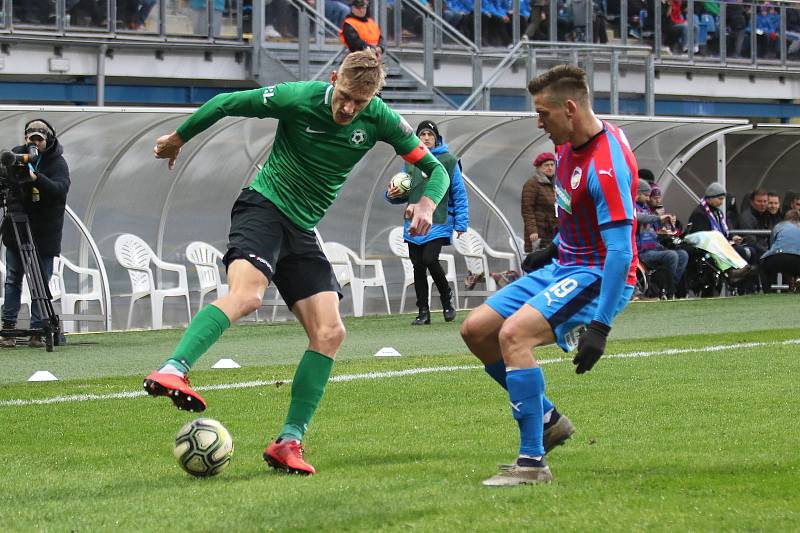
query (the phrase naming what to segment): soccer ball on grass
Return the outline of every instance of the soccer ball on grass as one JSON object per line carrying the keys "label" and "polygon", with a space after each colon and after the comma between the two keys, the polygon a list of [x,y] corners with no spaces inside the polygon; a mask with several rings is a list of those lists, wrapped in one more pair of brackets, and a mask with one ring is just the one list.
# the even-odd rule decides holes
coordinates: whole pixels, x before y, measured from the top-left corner
{"label": "soccer ball on grass", "polygon": [[200,477],[206,477],[216,475],[226,468],[231,459],[234,448],[231,436],[227,429],[218,421],[208,418],[198,418],[185,424],[177,433],[173,453],[179,464],[189,474]]}

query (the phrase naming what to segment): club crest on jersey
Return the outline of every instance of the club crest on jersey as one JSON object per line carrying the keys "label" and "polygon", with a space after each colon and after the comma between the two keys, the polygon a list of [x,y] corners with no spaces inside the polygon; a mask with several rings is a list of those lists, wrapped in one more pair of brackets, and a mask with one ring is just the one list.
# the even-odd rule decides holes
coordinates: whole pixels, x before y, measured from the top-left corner
{"label": "club crest on jersey", "polygon": [[273,85],[274,86],[269,86],[264,88],[263,97],[263,104],[266,105],[269,98],[271,98],[275,93],[275,86]]}
{"label": "club crest on jersey", "polygon": [[556,205],[562,209],[566,212],[570,214],[572,213],[571,208],[571,195],[565,190],[557,183],[555,187]]}
{"label": "club crest on jersey", "polygon": [[574,170],[570,179],[570,185],[573,190],[579,186],[581,180],[582,174],[582,168],[577,166]]}
{"label": "club crest on jersey", "polygon": [[361,129],[357,129],[352,132],[349,140],[351,144],[358,145],[363,144],[367,139],[367,134],[365,130]]}

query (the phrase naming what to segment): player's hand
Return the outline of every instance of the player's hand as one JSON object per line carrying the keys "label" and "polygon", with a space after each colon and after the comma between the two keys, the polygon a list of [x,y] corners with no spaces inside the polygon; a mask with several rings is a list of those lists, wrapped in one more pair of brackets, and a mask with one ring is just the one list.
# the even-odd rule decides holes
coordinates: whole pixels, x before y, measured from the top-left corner
{"label": "player's hand", "polygon": [[552,243],[544,248],[530,253],[525,257],[521,266],[523,271],[527,273],[540,269],[550,263],[557,255],[557,246]]}
{"label": "player's hand", "polygon": [[436,206],[432,200],[426,196],[422,196],[418,203],[408,204],[405,211],[405,218],[411,220],[409,228],[409,234],[413,236],[427,234],[431,227],[432,223],[432,215]]}
{"label": "player's hand", "polygon": [[387,189],[387,194],[388,198],[393,199],[402,197],[404,195],[404,191],[399,187],[395,187],[390,185]]}
{"label": "player's hand", "polygon": [[175,161],[179,154],[181,148],[185,143],[175,131],[173,133],[159,137],[154,148],[154,154],[157,159],[168,159],[168,167],[171,171],[174,167]]}
{"label": "player's hand", "polygon": [[573,360],[573,364],[576,365],[576,373],[581,374],[590,370],[603,354],[606,346],[606,340],[611,328],[607,325],[597,321],[593,320],[589,325],[587,329],[581,336],[578,343],[577,352]]}

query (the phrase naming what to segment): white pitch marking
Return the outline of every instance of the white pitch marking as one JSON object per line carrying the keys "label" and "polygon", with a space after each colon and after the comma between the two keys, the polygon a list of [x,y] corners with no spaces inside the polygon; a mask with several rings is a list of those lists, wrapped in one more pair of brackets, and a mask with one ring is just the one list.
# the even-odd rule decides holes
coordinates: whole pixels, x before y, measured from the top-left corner
{"label": "white pitch marking", "polygon": [[[693,348],[674,348],[657,351],[644,351],[605,355],[604,357],[610,359],[637,358],[694,353],[705,353],[767,346],[792,345],[800,344],[800,338],[774,342],[756,342],[709,346]],[[98,400],[110,400],[142,397],[148,394],[144,391],[131,391],[99,395],[95,394],[84,394],[37,399],[16,399],[0,401],[0,407],[40,405]],[[373,372],[362,374],[347,374],[330,377],[330,382],[348,382],[360,380],[401,377],[420,374],[482,369],[483,365],[460,365],[456,366],[425,367],[394,371]],[[278,383],[290,384],[292,380],[258,380],[236,383],[202,386],[194,387],[198,391],[212,391],[273,386]],[[551,364],[570,360],[570,357],[539,360],[539,364]]]}

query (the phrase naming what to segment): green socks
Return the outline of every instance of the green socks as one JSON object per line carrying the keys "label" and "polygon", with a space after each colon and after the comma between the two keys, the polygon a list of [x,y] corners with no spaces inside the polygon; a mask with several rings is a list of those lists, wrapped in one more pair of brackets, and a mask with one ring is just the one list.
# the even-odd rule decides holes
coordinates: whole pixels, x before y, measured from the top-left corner
{"label": "green socks", "polygon": [[317,352],[306,350],[297,368],[292,384],[290,405],[287,417],[280,435],[281,439],[292,439],[301,441],[310,421],[318,407],[333,366],[333,359]]}
{"label": "green socks", "polygon": [[213,305],[206,305],[192,320],[171,357],[164,364],[169,364],[186,373],[193,365],[219,338],[230,325],[230,321],[223,311]]}

